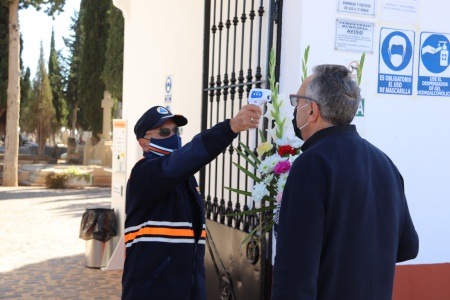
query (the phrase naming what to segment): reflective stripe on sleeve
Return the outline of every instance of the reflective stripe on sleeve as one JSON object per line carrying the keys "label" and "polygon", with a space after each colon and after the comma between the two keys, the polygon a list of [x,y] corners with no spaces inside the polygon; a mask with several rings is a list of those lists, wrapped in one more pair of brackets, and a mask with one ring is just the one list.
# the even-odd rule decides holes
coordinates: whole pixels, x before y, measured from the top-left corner
{"label": "reflective stripe on sleeve", "polygon": [[[177,243],[194,243],[195,241],[194,232],[192,228],[192,224],[188,222],[171,222],[149,221],[140,225],[129,227],[125,229],[125,243],[127,247],[139,242],[154,242]],[[203,228],[199,243],[204,245],[206,235],[205,224]]]}

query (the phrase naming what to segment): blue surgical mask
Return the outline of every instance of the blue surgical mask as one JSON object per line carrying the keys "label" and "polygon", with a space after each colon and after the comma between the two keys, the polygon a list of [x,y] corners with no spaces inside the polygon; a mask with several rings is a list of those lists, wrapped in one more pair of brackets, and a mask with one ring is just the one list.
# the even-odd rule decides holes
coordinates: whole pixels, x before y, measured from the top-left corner
{"label": "blue surgical mask", "polygon": [[160,156],[168,155],[173,152],[173,151],[178,149],[181,148],[181,137],[177,134],[175,134],[171,136],[171,137],[163,139],[151,139],[148,148],[150,153]]}

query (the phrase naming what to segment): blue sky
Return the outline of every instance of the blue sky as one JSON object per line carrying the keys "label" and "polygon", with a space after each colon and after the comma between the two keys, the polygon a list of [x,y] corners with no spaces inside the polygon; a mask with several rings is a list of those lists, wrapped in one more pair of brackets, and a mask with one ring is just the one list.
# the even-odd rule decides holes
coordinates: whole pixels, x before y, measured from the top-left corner
{"label": "blue sky", "polygon": [[22,57],[25,68],[30,66],[31,74],[31,78],[34,78],[39,58],[40,44],[42,40],[44,51],[44,57],[47,64],[49,55],[52,26],[53,26],[55,33],[55,46],[56,50],[66,51],[66,49],[62,37],[68,36],[70,33],[71,17],[74,16],[74,10],[78,11],[81,0],[66,0],[66,4],[63,13],[56,14],[54,20],[45,14],[42,10],[38,12],[33,7],[19,11],[19,24],[24,44],[22,52]]}

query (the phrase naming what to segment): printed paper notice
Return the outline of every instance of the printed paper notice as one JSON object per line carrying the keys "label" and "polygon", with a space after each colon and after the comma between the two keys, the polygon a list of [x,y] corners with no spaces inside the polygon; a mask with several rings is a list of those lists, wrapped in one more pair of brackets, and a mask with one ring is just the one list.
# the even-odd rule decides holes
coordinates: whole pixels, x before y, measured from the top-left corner
{"label": "printed paper notice", "polygon": [[341,19],[337,19],[336,28],[336,44],[335,46],[336,50],[358,52],[373,53],[373,45],[374,23],[355,21],[357,20]]}
{"label": "printed paper notice", "polygon": [[418,0],[383,0],[382,9],[382,19],[388,21],[401,22],[403,23],[416,24],[417,14],[417,10]]}
{"label": "printed paper notice", "polygon": [[338,12],[345,13],[349,13],[374,16],[375,14],[375,0],[338,0]]}
{"label": "printed paper notice", "polygon": [[127,128],[125,120],[114,119],[113,122],[113,171],[116,172],[122,173],[126,171],[125,165],[126,139],[126,130]]}

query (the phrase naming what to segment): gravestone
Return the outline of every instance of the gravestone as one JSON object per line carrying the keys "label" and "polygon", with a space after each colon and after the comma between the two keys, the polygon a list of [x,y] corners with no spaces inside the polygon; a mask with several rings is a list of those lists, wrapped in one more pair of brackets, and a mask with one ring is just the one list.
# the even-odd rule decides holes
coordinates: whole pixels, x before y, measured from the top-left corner
{"label": "gravestone", "polygon": [[[102,100],[101,105],[103,109],[103,120],[102,137],[100,141],[94,146],[92,148],[88,147],[85,148],[84,163],[86,165],[98,165],[108,167],[112,167],[112,142],[110,133],[112,129],[111,122],[112,124],[111,112],[114,102],[109,91],[104,91],[104,97]],[[92,142],[89,139],[86,143],[87,144]]]}

